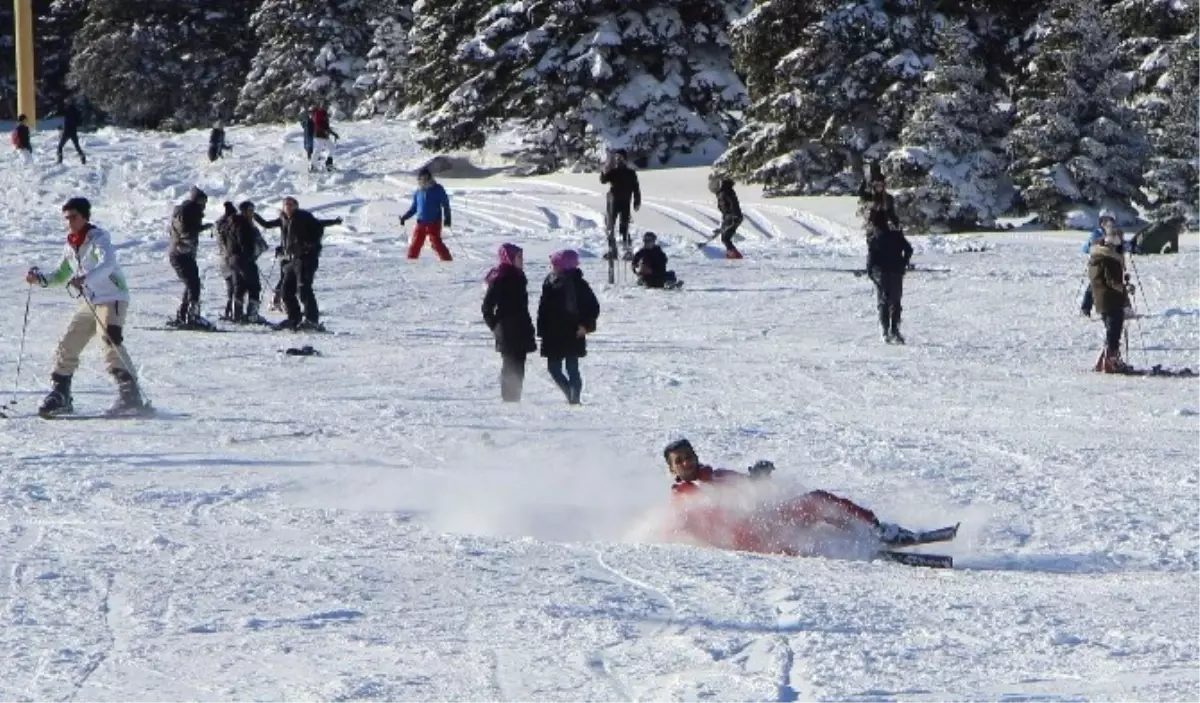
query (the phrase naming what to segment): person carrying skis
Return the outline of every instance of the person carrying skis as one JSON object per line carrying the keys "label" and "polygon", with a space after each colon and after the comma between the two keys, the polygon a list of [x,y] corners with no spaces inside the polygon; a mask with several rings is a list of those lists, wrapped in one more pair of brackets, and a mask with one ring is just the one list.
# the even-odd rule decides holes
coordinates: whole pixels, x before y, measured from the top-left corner
{"label": "person carrying skis", "polygon": [[202,223],[208,195],[196,185],[189,190],[188,196],[173,212],[170,228],[170,244],[168,250],[168,258],[180,281],[185,284],[176,318],[166,324],[182,329],[215,329],[214,325],[201,315],[201,293],[202,285],[197,260],[199,236],[201,232],[212,228],[212,223]]}
{"label": "person carrying skis", "polygon": [[242,201],[232,214],[222,219],[218,226],[219,237],[223,243],[225,265],[230,274],[233,288],[230,320],[241,323],[266,324],[266,320],[260,315],[261,283],[257,259],[269,248],[255,224],[255,207],[252,201]]}
{"label": "person carrying skis", "polygon": [[134,414],[146,408],[134,374],[134,367],[123,345],[123,330],[130,299],[127,285],[108,232],[90,223],[91,205],[87,198],[77,197],[69,199],[62,208],[68,234],[62,257],[54,271],[44,274],[34,267],[27,272],[25,279],[30,285],[36,283],[44,287],[66,283],[77,292],[80,301],[56,350],[51,378],[52,388],[39,407],[39,415],[50,417],[73,412],[72,378],[79,365],[81,352],[98,331],[104,342],[104,359],[109,372],[117,383],[120,397],[108,412],[113,415]]}
{"label": "person carrying skis", "polygon": [[638,285],[650,288],[674,287],[678,282],[674,272],[667,270],[668,262],[668,257],[658,244],[656,233],[646,231],[643,235],[643,247],[634,254],[631,265],[636,276]]}
{"label": "person carrying skis", "polygon": [[207,154],[210,162],[215,162],[217,159],[222,158],[225,151],[232,151],[232,147],[225,142],[225,132],[222,123],[218,122],[213,128],[210,133],[210,140]]}
{"label": "person carrying skis", "polygon": [[325,154],[324,169],[331,172],[334,167],[333,157],[334,153],[334,147],[331,139],[340,141],[340,136],[331,128],[328,112],[325,107],[319,105],[312,107],[311,118],[313,125],[313,147],[310,157],[310,172],[315,172],[320,162],[321,153]]}
{"label": "person carrying skis", "polygon": [[578,266],[579,260],[578,253],[570,249],[554,252],[550,257],[552,271],[544,281],[537,314],[536,333],[542,340],[541,355],[547,359],[548,371],[555,383],[567,398],[569,404],[577,405],[581,403],[582,380],[579,369],[579,359],[586,356],[586,335],[595,331],[600,309],[598,301]]}
{"label": "person carrying skis", "polygon": [[296,198],[288,196],[284,199],[279,218],[267,221],[255,214],[250,215],[257,224],[265,228],[281,228],[281,245],[275,250],[281,261],[280,265],[282,274],[281,295],[288,319],[276,325],[277,329],[303,329],[324,330],[319,318],[319,310],[313,287],[313,283],[319,264],[324,229],[329,226],[342,224],[343,218],[319,219],[306,210],[300,209]]}
{"label": "person carrying skis", "polygon": [[1123,234],[1112,225],[1100,241],[1090,247],[1088,274],[1095,308],[1100,313],[1105,326],[1105,342],[1094,368],[1097,372],[1118,373],[1128,371],[1130,367],[1121,360],[1120,348],[1129,297],[1134,291],[1134,285],[1130,283],[1124,268],[1123,251],[1125,244]]}
{"label": "person carrying skis", "polygon": [[616,149],[610,155],[608,163],[599,176],[601,184],[609,184],[609,189],[606,199],[606,232],[609,251],[605,260],[615,260],[617,256],[617,245],[613,228],[619,229],[626,260],[632,257],[632,244],[629,232],[631,202],[633,211],[639,211],[641,203],[641,194],[637,174],[627,164],[628,155],[626,149]]}
{"label": "person carrying skis", "polygon": [[529,312],[528,301],[527,278],[523,271],[523,253],[521,248],[511,243],[504,243],[498,249],[498,263],[486,276],[487,288],[482,304],[482,316],[494,337],[496,351],[500,353],[502,360],[500,383],[502,401],[517,402],[521,400],[527,354],[537,350],[534,326]]}
{"label": "person carrying skis", "polygon": [[63,149],[68,141],[72,143],[82,163],[86,165],[86,156],[81,148],[78,137],[78,130],[81,120],[79,109],[74,102],[69,100],[64,105],[62,111],[63,122],[57,149],[57,163],[61,164],[63,160]]}
{"label": "person carrying skis", "polygon": [[903,290],[903,280],[913,253],[912,246],[900,230],[888,227],[877,227],[868,239],[867,275],[876,287],[878,313],[884,341],[888,343],[904,344],[905,340],[900,331]]}
{"label": "person carrying skis", "polygon": [[31,144],[31,138],[26,115],[22,114],[18,116],[17,123],[11,134],[11,141],[20,161],[23,166],[27,166],[33,163],[33,156]]}
{"label": "person carrying skis", "polygon": [[[1110,209],[1101,209],[1098,216],[1098,226],[1092,230],[1081,248],[1082,253],[1089,256],[1089,271],[1090,269],[1090,257],[1093,246],[1101,242],[1109,232],[1121,232],[1117,225],[1115,216]],[[1084,290],[1080,306],[1081,317],[1090,318],[1094,302],[1092,286],[1089,284]],[[1129,243],[1121,242],[1120,253],[1128,253],[1131,249]]]}
{"label": "person carrying skis", "polygon": [[432,248],[442,262],[452,261],[452,256],[442,239],[442,227],[451,228],[451,209],[448,195],[442,185],[434,180],[431,171],[427,168],[421,168],[417,174],[418,187],[414,193],[411,206],[399,219],[402,227],[415,215],[417,220],[407,252],[407,259],[418,259],[427,237]]}
{"label": "person carrying skis", "polygon": [[789,531],[827,526],[850,535],[877,540],[881,545],[900,545],[913,542],[916,534],[895,524],[881,522],[873,511],[826,491],[816,490],[761,510],[757,509],[741,519],[710,501],[700,500],[736,486],[754,488],[753,483],[768,479],[776,467],[769,461],[758,461],[745,472],[714,468],[701,463],[689,439],[679,439],[668,444],[663,451],[663,457],[674,480],[671,490],[672,503],[676,509],[678,531],[716,547],[736,550],[799,556],[799,551],[788,543]]}
{"label": "person carrying skis", "polygon": [[744,221],[738,198],[733,188],[734,182],[728,178],[717,178],[710,180],[710,189],[717,197],[717,206],[722,218],[720,226],[712,232],[715,238],[719,236],[726,249],[725,259],[743,259],[742,255],[732,242],[737,230]]}

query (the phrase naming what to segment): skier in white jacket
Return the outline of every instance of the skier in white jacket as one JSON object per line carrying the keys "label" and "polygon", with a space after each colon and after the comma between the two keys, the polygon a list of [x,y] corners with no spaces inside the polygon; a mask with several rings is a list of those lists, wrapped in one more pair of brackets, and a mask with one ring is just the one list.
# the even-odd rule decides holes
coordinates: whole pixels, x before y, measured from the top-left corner
{"label": "skier in white jacket", "polygon": [[120,394],[118,401],[109,411],[109,415],[127,415],[141,413],[146,407],[133,372],[133,365],[123,346],[123,328],[129,305],[129,293],[109,233],[90,223],[90,202],[78,196],[69,200],[62,208],[68,232],[62,258],[54,272],[42,273],[36,267],[29,270],[25,278],[29,284],[38,283],[43,287],[66,283],[80,302],[56,350],[52,375],[53,388],[39,408],[39,415],[46,417],[74,412],[70,386],[82,351],[98,331],[104,341],[104,358],[109,371],[117,382]]}

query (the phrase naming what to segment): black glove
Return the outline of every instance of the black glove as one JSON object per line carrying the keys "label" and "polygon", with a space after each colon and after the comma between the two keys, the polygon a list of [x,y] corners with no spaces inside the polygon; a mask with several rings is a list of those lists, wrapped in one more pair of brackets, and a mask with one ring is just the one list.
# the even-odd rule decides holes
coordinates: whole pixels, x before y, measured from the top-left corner
{"label": "black glove", "polygon": [[344,220],[340,217],[336,217],[333,223],[335,225],[342,225]]}
{"label": "black glove", "polygon": [[444,227],[448,228],[452,227],[451,220],[448,216],[444,222]]}
{"label": "black glove", "polygon": [[402,216],[399,219],[401,226],[404,226],[406,223],[406,218]]}
{"label": "black glove", "polygon": [[284,250],[282,246],[275,247],[275,258],[282,258],[284,255]]}
{"label": "black glove", "polygon": [[759,460],[747,470],[751,478],[759,479],[766,478],[775,470],[775,465],[770,460]]}

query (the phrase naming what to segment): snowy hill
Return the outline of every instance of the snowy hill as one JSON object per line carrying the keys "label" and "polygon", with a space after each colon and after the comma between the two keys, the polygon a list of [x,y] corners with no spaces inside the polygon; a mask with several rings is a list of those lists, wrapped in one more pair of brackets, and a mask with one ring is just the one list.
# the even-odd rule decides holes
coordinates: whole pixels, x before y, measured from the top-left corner
{"label": "snowy hill", "polygon": [[[54,262],[63,238],[60,205],[73,194],[93,199],[95,221],[111,230],[134,295],[126,343],[161,419],[74,423],[31,419],[72,304],[58,289],[33,291],[14,417],[0,424],[0,699],[724,700],[1193,700],[1200,696],[1197,381],[1090,374],[1102,328],[1078,316],[1082,232],[914,238],[919,268],[906,278],[904,348],[879,342],[871,283],[847,272],[862,265],[864,248],[851,198],[761,198],[758,188],[743,188],[745,261],[715,260],[694,245],[718,219],[703,168],[642,172],[645,201],[634,228],[658,232],[685,290],[657,293],[603,281],[603,191],[594,173],[513,179],[497,156],[469,154],[473,167],[442,178],[456,214],[448,243],[456,261],[405,260],[397,216],[408,207],[415,169],[427,161],[402,125],[345,124],[336,173],[312,177],[305,171],[298,127],[231,128],[232,157],[210,166],[203,157],[208,134],[167,135],[110,130],[87,136],[88,165],[55,166],[44,147],[56,134],[35,134],[38,170],[0,172],[0,402],[11,398],[26,302],[25,269]],[[964,522],[957,541],[928,551],[955,555],[955,571],[932,571],[876,562],[738,554],[647,540],[669,497],[662,445],[685,434],[709,463],[735,468],[772,458],[779,483],[834,491],[912,528]],[[330,228],[315,286],[331,336],[247,331],[212,335],[144,330],[174,314],[181,288],[165,259],[167,216],[193,183],[210,193],[209,219],[225,200],[253,199],[267,215],[289,194],[323,217],[344,216],[346,226]],[[551,250],[578,246],[603,310],[583,364],[583,406],[569,408],[533,356],[520,406],[499,402],[499,361],[479,314],[483,277],[501,241],[524,245],[534,302]],[[1148,314],[1130,329],[1130,359],[1138,365],[1196,366],[1200,341],[1200,246],[1186,234],[1181,255],[1135,259]],[[76,407],[102,410],[115,394],[93,346],[76,377]],[[214,318],[224,299],[211,239],[201,239],[206,311]],[[321,356],[289,357],[280,350],[306,343]],[[275,282],[269,255],[260,261],[266,282]]]}

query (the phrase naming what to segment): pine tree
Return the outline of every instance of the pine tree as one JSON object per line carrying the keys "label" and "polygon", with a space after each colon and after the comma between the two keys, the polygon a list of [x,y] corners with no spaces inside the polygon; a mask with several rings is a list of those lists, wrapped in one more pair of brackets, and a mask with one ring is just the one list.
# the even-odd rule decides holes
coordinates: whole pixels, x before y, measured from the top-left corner
{"label": "pine tree", "polygon": [[1135,122],[1133,112],[1124,104],[1129,85],[1114,68],[1115,53],[1113,45],[1096,38],[1112,36],[1111,28],[1088,0],[1055,0],[1027,33],[1029,45],[1016,90],[1014,126],[1009,136],[1011,161],[1010,173],[1030,211],[1037,212],[1048,225],[1061,226],[1071,204],[1105,205],[1123,208],[1144,200],[1139,190],[1148,149],[1144,134]]}
{"label": "pine tree", "polygon": [[36,52],[38,65],[38,86],[40,114],[57,115],[70,94],[67,84],[74,36],[81,29],[86,16],[87,0],[49,0],[39,9],[35,31]]}
{"label": "pine tree", "polygon": [[356,81],[356,88],[362,97],[354,112],[355,118],[368,118],[375,115],[395,116],[405,109],[404,67],[407,61],[408,48],[408,31],[412,24],[412,12],[411,3],[394,0],[384,0],[381,5],[365,66]]}
{"label": "pine tree", "polygon": [[1007,128],[1006,115],[996,108],[996,89],[987,83],[987,71],[980,58],[979,41],[962,22],[949,23],[937,33],[938,48],[935,67],[925,75],[922,91],[900,135],[901,146],[891,151],[882,163],[902,221],[913,230],[924,231],[940,226],[959,231],[994,225],[995,218],[1007,209],[1012,196],[1003,161],[995,151]]}
{"label": "pine tree", "polygon": [[[882,157],[898,137],[919,87],[920,77],[931,63],[935,21],[920,0],[859,0],[855,2],[774,0],[762,5],[735,29],[740,69],[758,78],[766,90],[756,91],[743,128],[735,136],[717,168],[748,181],[764,183],[767,194],[844,192],[857,187],[862,174],[845,171],[859,156]],[[768,68],[765,64],[772,51],[750,54],[780,34],[786,41],[787,53]],[[786,23],[802,27],[793,40]]]}
{"label": "pine tree", "polygon": [[148,127],[184,128],[209,124],[212,120],[231,114],[230,94],[244,71],[244,48],[239,41],[241,28],[245,26],[245,3],[238,0],[147,0],[135,5],[121,0],[89,0],[85,22],[75,38],[68,83],[119,124]]}
{"label": "pine tree", "polygon": [[478,146],[481,137],[505,121],[518,120],[525,126],[526,147],[547,169],[573,163],[596,163],[605,148],[626,148],[638,165],[663,164],[679,156],[705,151],[720,152],[732,124],[730,114],[744,106],[745,90],[731,65],[726,27],[745,8],[742,0],[697,0],[668,4],[655,0],[623,3],[617,13],[609,0],[554,0],[540,4],[508,3],[495,6],[476,21],[475,35],[459,43],[451,60],[457,68],[448,92],[423,116],[422,125],[431,132],[427,145],[440,149]]}
{"label": "pine tree", "polygon": [[328,107],[332,115],[349,116],[358,103],[360,91],[355,82],[366,66],[366,56],[371,47],[372,23],[378,19],[376,4],[370,0],[264,0],[250,21],[260,43],[239,96],[236,113],[252,122],[289,120],[298,116],[303,109],[319,103]]}
{"label": "pine tree", "polygon": [[0,3],[0,118],[8,120],[15,120],[17,107],[17,95],[15,53],[15,42],[12,30],[14,25],[13,8],[12,3]]}

